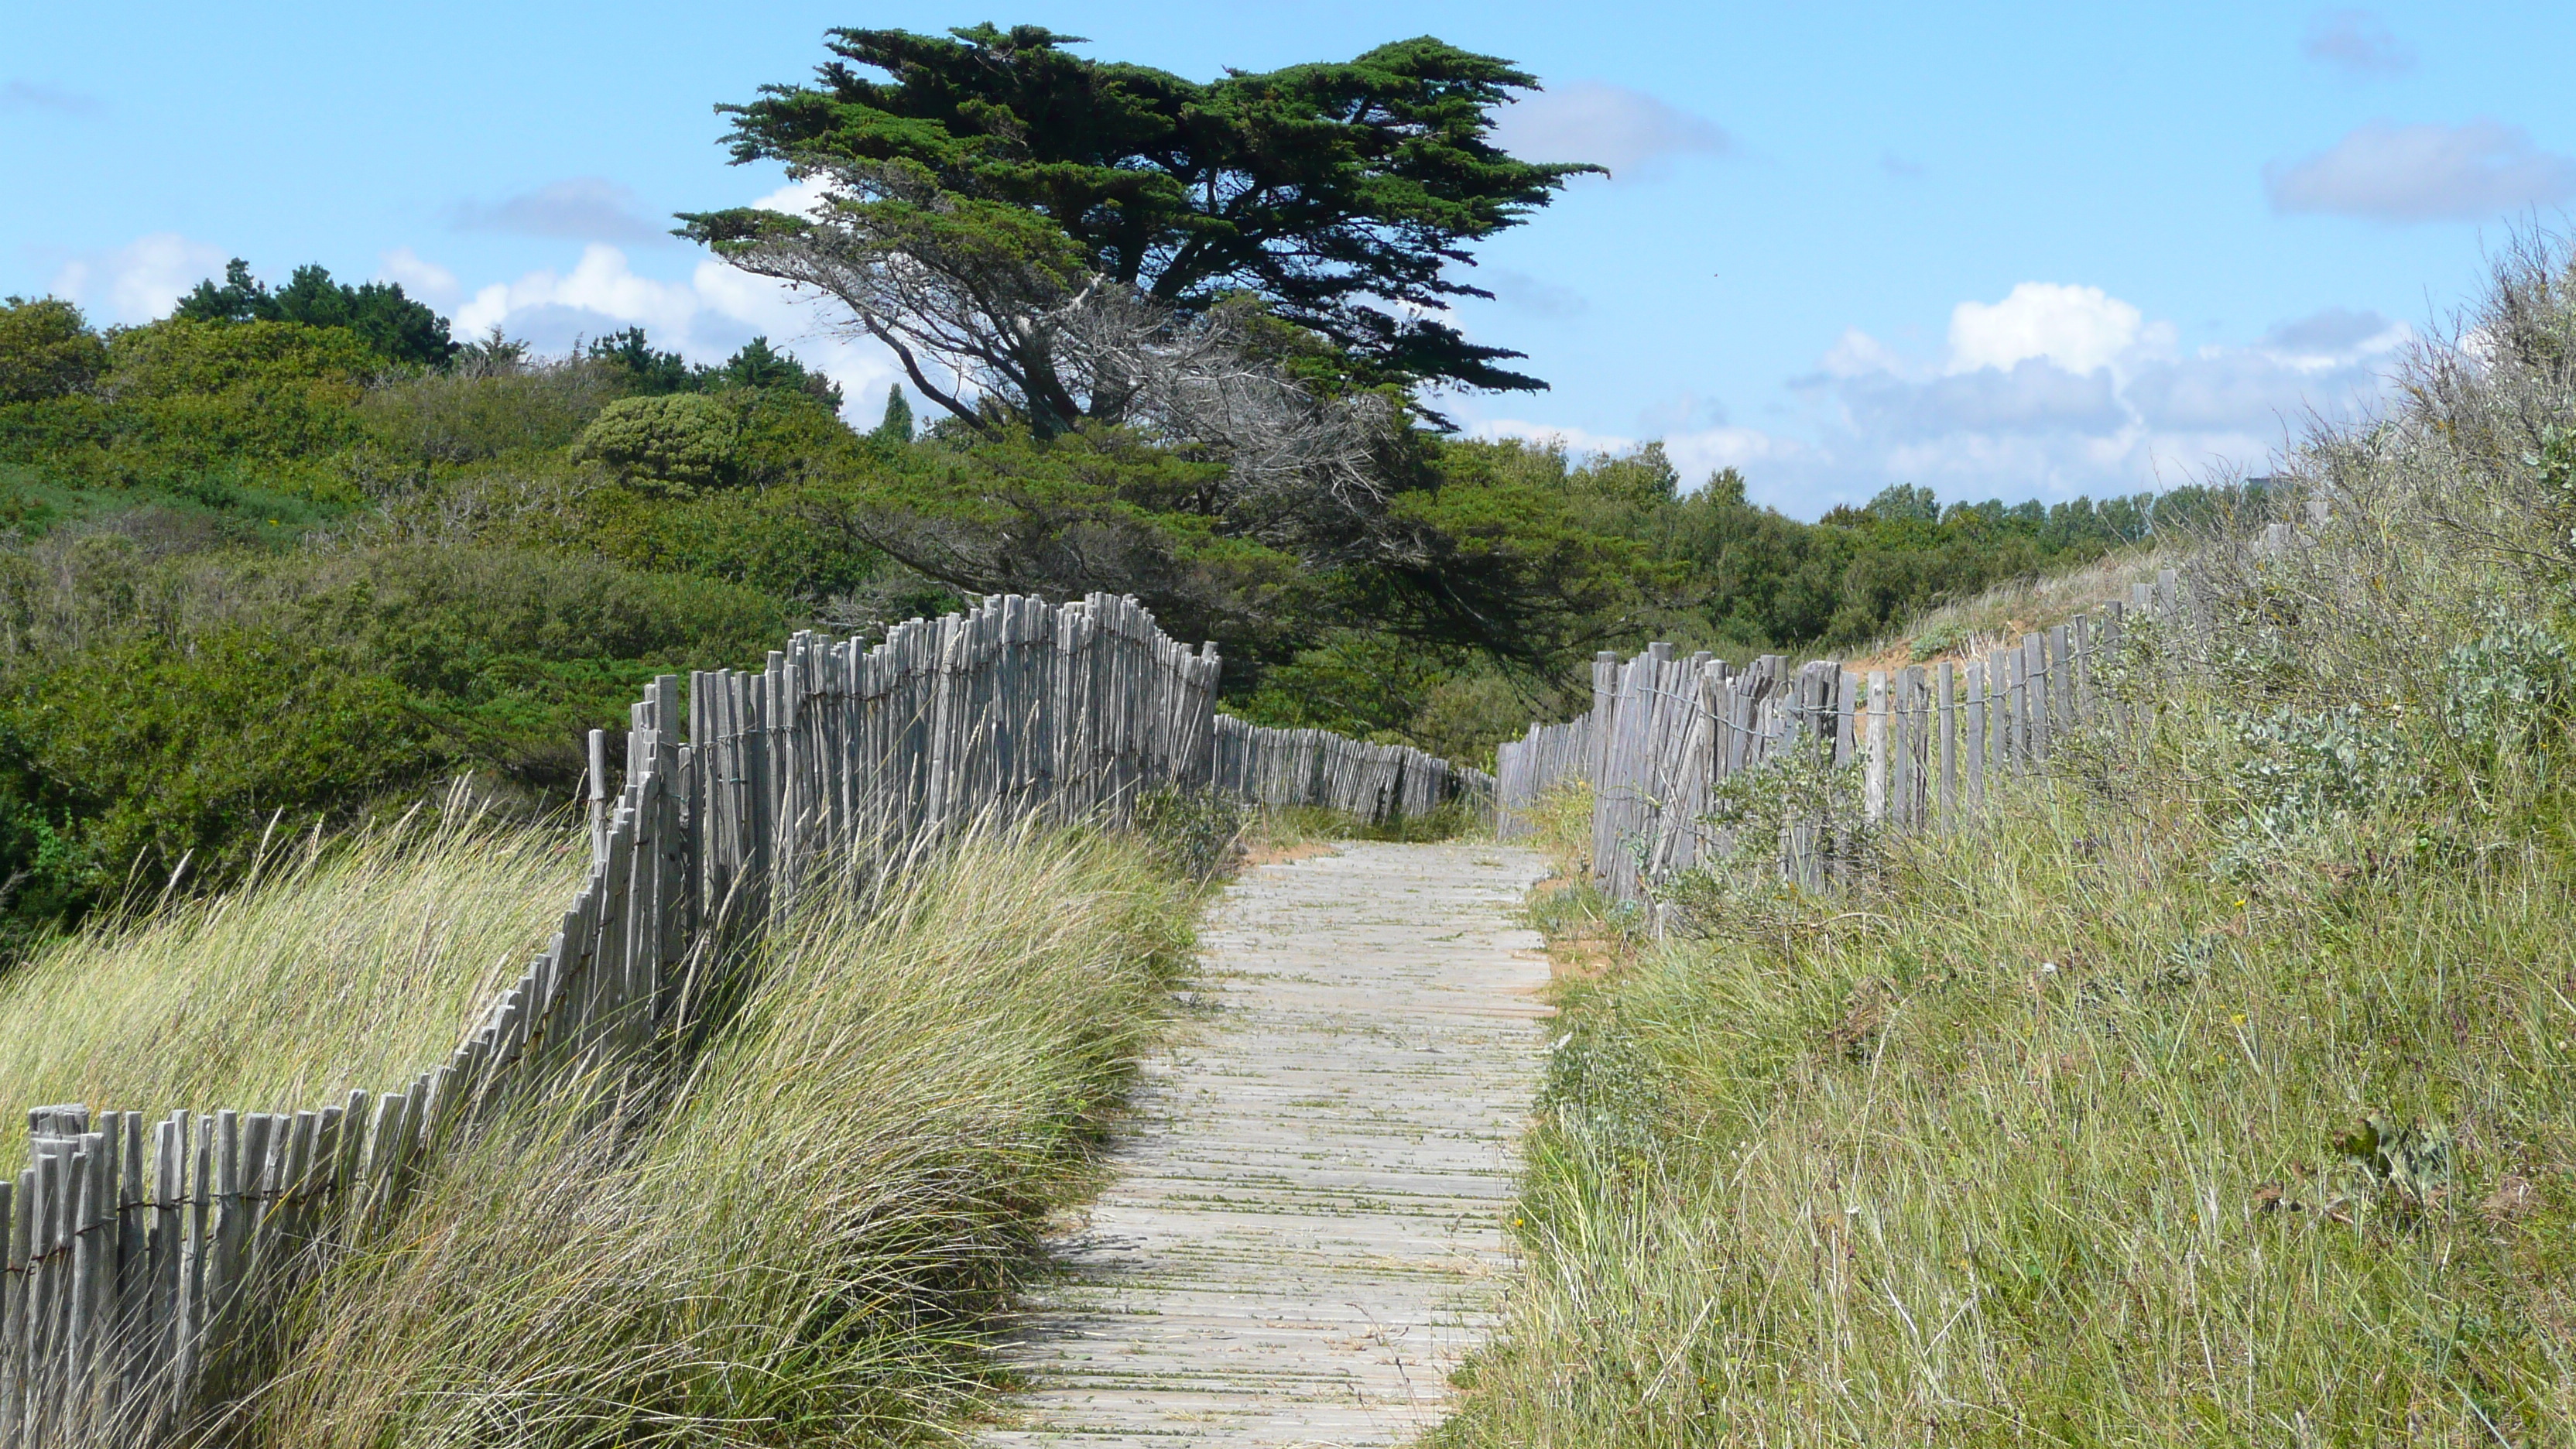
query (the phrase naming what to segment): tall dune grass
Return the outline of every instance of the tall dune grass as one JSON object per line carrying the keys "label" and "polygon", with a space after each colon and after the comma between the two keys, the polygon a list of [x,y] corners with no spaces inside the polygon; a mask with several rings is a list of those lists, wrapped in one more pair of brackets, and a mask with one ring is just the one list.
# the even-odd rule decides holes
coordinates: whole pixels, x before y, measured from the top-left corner
{"label": "tall dune grass", "polygon": [[1022,829],[961,842],[851,898],[820,892],[747,958],[747,999],[675,1092],[634,1094],[604,1110],[580,1083],[524,1107],[434,1169],[400,1229],[378,1248],[329,1271],[296,1309],[297,1345],[269,1387],[234,1412],[224,1431],[262,1445],[877,1444],[923,1437],[992,1387],[981,1349],[993,1312],[1036,1260],[1032,1245],[1047,1216],[1091,1186],[1088,1152],[1160,1019],[1162,990],[1186,955],[1194,896],[1133,840]]}
{"label": "tall dune grass", "polygon": [[2297,492],[2329,506],[2311,544],[2284,550],[2218,536],[2196,557],[2208,632],[2141,628],[2135,734],[2066,733],[2045,781],[1958,834],[1893,841],[1877,875],[1845,896],[1808,898],[1774,930],[1641,947],[1606,980],[1567,987],[1569,1042],[1554,1056],[1520,1208],[1528,1276],[1442,1445],[2561,1445],[2576,1443],[2576,701],[2576,248],[2552,243],[2510,253],[2465,346],[2433,343],[2409,362],[2401,404],[2365,427],[2316,435],[2292,463]]}
{"label": "tall dune grass", "polygon": [[261,880],[54,941],[0,979],[0,1161],[24,1152],[25,1106],[79,1100],[98,1110],[288,1110],[317,1107],[355,1086],[375,1090],[401,1083],[443,1058],[496,987],[543,947],[588,860],[578,832],[496,824],[461,808],[427,811],[326,846],[275,850]]}

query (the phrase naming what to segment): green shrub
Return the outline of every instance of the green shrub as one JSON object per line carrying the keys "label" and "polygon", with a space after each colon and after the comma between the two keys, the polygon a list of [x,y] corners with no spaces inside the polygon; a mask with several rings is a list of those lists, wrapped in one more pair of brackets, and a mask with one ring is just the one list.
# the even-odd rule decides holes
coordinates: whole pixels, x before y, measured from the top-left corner
{"label": "green shrub", "polygon": [[2541,621],[2510,616],[2498,610],[2480,638],[2454,647],[2445,658],[2442,673],[2442,722],[2447,731],[2483,758],[2515,754],[2565,720],[2576,703],[2576,660],[2564,636]]}
{"label": "green shrub", "polygon": [[557,552],[412,546],[281,555],[251,547],[166,554],[120,534],[94,533],[0,554],[0,882],[19,875],[9,908],[26,921],[59,921],[120,890],[131,868],[163,873],[192,850],[191,876],[231,871],[278,808],[292,821],[348,815],[382,794],[454,769],[484,770],[537,793],[567,790],[583,766],[579,743],[586,728],[618,725],[640,685],[654,674],[756,661],[786,630],[784,606],[752,589],[711,579],[639,573],[603,559]]}
{"label": "green shrub", "polygon": [[803,386],[730,387],[709,395],[732,409],[739,427],[733,462],[737,481],[767,487],[813,478],[834,464],[860,454],[860,440],[822,396]]}
{"label": "green shrub", "polygon": [[1909,652],[1912,659],[1922,661],[1959,651],[1967,646],[1968,636],[1965,626],[1954,621],[1947,621],[1916,636],[1909,642]]}
{"label": "green shrub", "polygon": [[1211,790],[1167,787],[1145,795],[1135,803],[1134,825],[1152,859],[1178,878],[1203,884],[1232,872],[1243,853],[1243,841],[1252,817],[1251,807],[1232,797]]}
{"label": "green shrub", "polygon": [[814,525],[810,509],[816,498],[802,488],[720,490],[676,500],[623,489],[604,489],[586,499],[582,508],[533,530],[542,540],[562,547],[591,549],[638,570],[696,575],[748,585],[783,599],[819,598],[858,591],[884,569],[882,556]]}
{"label": "green shrub", "polygon": [[[147,639],[77,653],[53,665],[18,675],[0,717],[14,741],[19,858],[0,863],[8,872],[31,871],[58,908],[75,910],[139,871],[166,874],[188,857],[192,874],[221,877],[240,867],[273,814],[299,827],[425,777],[438,761],[431,730],[390,678],[351,671],[343,657],[274,626],[221,628],[196,637],[184,653]],[[54,836],[25,825],[32,812]]]}
{"label": "green shrub", "polygon": [[273,292],[250,274],[246,262],[236,257],[228,263],[223,286],[206,279],[178,303],[173,317],[205,323],[287,322],[348,331],[390,360],[411,365],[445,365],[461,350],[450,336],[450,323],[429,307],[407,297],[399,284],[370,282],[355,286],[334,282],[326,268],[314,263],[297,268],[287,284]]}
{"label": "green shrub", "polygon": [[603,408],[621,396],[627,383],[621,370],[589,360],[571,360],[498,375],[431,373],[389,381],[371,390],[358,407],[375,436],[400,456],[438,463],[466,462],[508,454],[565,448],[573,443]]}
{"label": "green shrub", "polygon": [[109,342],[111,369],[102,386],[118,400],[210,394],[240,388],[274,391],[313,384],[329,384],[354,391],[386,366],[386,359],[351,331],[282,322],[213,324],[173,318],[117,332]]}
{"label": "green shrub", "polygon": [[680,496],[728,480],[740,431],[733,410],[713,397],[687,393],[621,399],[606,406],[583,432],[572,453],[577,461],[595,461],[612,469],[621,480],[642,491]]}
{"label": "green shrub", "polygon": [[98,471],[115,436],[116,410],[108,401],[95,395],[70,394],[0,403],[0,460],[41,469],[51,475]]}
{"label": "green shrub", "polygon": [[0,404],[31,402],[80,392],[94,384],[107,365],[107,347],[88,327],[80,310],[73,303],[49,297],[32,301],[11,296],[0,307]]}

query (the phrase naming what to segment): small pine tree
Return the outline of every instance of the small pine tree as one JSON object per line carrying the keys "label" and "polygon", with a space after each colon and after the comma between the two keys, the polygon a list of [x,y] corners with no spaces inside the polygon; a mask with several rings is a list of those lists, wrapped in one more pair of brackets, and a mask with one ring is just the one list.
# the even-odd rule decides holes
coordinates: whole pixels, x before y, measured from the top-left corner
{"label": "small pine tree", "polygon": [[894,444],[909,444],[913,437],[914,420],[912,410],[899,385],[890,385],[886,406],[881,421],[869,436],[875,439]]}

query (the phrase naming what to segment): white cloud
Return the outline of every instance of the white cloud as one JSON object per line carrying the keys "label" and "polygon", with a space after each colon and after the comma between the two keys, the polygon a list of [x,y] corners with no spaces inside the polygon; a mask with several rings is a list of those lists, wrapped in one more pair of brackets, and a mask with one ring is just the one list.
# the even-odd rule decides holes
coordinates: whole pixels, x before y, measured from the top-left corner
{"label": "white cloud", "polygon": [[2357,76],[2393,76],[2412,69],[2416,59],[2413,49],[2398,40],[2375,13],[2365,10],[2344,8],[2322,11],[2312,18],[2301,45],[2305,56]]}
{"label": "white cloud", "polygon": [[2369,405],[2383,391],[2382,371],[2413,331],[2374,313],[2334,308],[2282,323],[2249,346],[2205,347],[2186,357],[2177,348],[2174,327],[2097,288],[2024,282],[1996,303],[1970,301],[1955,307],[1945,353],[1938,361],[1905,358],[1858,330],[1845,331],[1816,374],[1792,384],[1813,410],[1813,441],[1805,450],[1782,449],[1749,473],[1755,497],[1804,513],[1868,498],[1891,483],[1929,484],[1946,500],[2117,494],[2176,485],[2214,468],[2262,468],[2311,411],[2331,416]]}
{"label": "white cloud", "polygon": [[1911,365],[1874,338],[1856,328],[1847,327],[1835,344],[1825,354],[1821,363],[1824,372],[1831,377],[1852,377],[1881,372],[1901,374],[1911,371]]}
{"label": "white cloud", "polygon": [[443,305],[461,293],[458,279],[448,269],[423,259],[409,247],[401,247],[380,255],[379,277],[404,287],[408,294]]}
{"label": "white cloud", "polygon": [[449,220],[457,229],[587,241],[658,243],[671,241],[667,224],[649,220],[638,213],[636,196],[631,188],[602,177],[579,177],[550,183],[494,202],[461,201],[449,209]]}
{"label": "white cloud", "polygon": [[1837,504],[1863,502],[1894,483],[1929,485],[1946,501],[2121,495],[2196,481],[2214,471],[2265,470],[2310,414],[2347,416],[2376,403],[2395,352],[2415,339],[2412,329],[2372,312],[2334,307],[2281,323],[2252,344],[2180,350],[2172,325],[2094,287],[2026,282],[1995,301],[1974,300],[1955,309],[1947,343],[1929,355],[1908,355],[1857,329],[1846,329],[1812,374],[1790,384],[1807,412],[1758,427],[1730,424],[1721,410],[1687,395],[1641,412],[1633,435],[1499,417],[1471,419],[1471,436],[1560,442],[1576,454],[1622,453],[1659,434],[1686,487],[1697,487],[1719,468],[1740,468],[1752,499],[1809,518]]}
{"label": "white cloud", "polygon": [[862,394],[881,393],[900,373],[892,357],[874,342],[824,334],[829,318],[808,295],[799,297],[784,285],[745,273],[708,258],[698,261],[684,280],[663,280],[635,273],[622,250],[592,243],[569,272],[534,270],[511,282],[483,286],[453,314],[459,335],[477,335],[497,326],[548,351],[563,351],[581,337],[595,337],[630,326],[643,326],[655,346],[675,350],[695,362],[720,362],[754,335],[765,335],[841,383],[854,415],[863,409]]}
{"label": "white cloud", "polygon": [[2007,367],[1984,367],[1914,383],[1892,372],[1845,378],[1836,389],[1851,427],[1863,435],[1892,439],[1941,437],[1961,433],[1997,435],[2116,430],[2127,421],[2112,376],[2106,368],[2079,373],[2034,356]]}
{"label": "white cloud", "polygon": [[2576,159],[2540,149],[2525,130],[2485,118],[2454,127],[2371,122],[2355,129],[2326,150],[2288,164],[2272,163],[2263,170],[2266,194],[2274,211],[2352,216],[2395,223],[2449,219],[2484,220],[2525,207],[2557,203],[2576,195]]}
{"label": "white cloud", "polygon": [[808,218],[814,217],[824,201],[830,195],[830,177],[817,173],[790,182],[750,203],[753,209],[771,210]]}
{"label": "white cloud", "polygon": [[122,248],[76,258],[58,270],[51,290],[88,308],[103,320],[121,323],[141,323],[161,316],[200,280],[221,275],[226,259],[224,252],[171,231],[144,236]]}
{"label": "white cloud", "polygon": [[1752,472],[1774,464],[1793,469],[1804,465],[1812,452],[1806,444],[1749,427],[1723,426],[1669,435],[1664,440],[1668,454],[1687,489],[1696,489],[1719,470],[1731,467]]}
{"label": "white cloud", "polygon": [[2140,344],[2145,332],[2141,310],[2096,288],[2024,281],[1996,304],[1963,301],[1954,308],[1948,333],[1949,353],[1945,370],[1952,373],[2011,368],[2024,360],[2042,359],[2075,374],[2104,368]]}
{"label": "white cloud", "polygon": [[1501,148],[1525,160],[1548,162],[1585,162],[1606,165],[1617,175],[1653,174],[1676,158],[1689,155],[1725,155],[1733,149],[1730,136],[1715,123],[1637,90],[1600,81],[1586,80],[1521,98],[1498,117],[1493,141]]}
{"label": "white cloud", "polygon": [[586,245],[577,264],[567,275],[548,270],[530,271],[513,283],[485,285],[455,315],[459,331],[481,332],[495,325],[506,325],[514,315],[550,308],[584,311],[658,331],[685,335],[703,303],[692,284],[657,281],[632,272],[624,252],[604,244]]}

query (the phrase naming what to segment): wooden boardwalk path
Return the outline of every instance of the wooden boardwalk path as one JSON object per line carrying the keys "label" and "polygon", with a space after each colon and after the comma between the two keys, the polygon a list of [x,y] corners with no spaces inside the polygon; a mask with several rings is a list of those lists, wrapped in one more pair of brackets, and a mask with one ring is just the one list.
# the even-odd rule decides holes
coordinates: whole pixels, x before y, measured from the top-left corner
{"label": "wooden boardwalk path", "polygon": [[1207,1019],[1183,1046],[1150,1066],[1136,1118],[1112,1156],[1116,1175],[1080,1230],[1059,1245],[1067,1276],[1038,1297],[1006,1356],[1035,1385],[984,1443],[1085,1445],[1358,1445],[1406,1442],[1439,1419],[1449,1373],[1487,1330],[1501,1289],[1514,1144],[1539,1077],[1546,1037],[1534,993],[1548,978],[1540,937],[1512,924],[1511,911],[1544,869],[1534,854],[1487,844],[1410,846],[1352,843],[1338,855],[1252,869],[1227,894],[1202,937]]}

